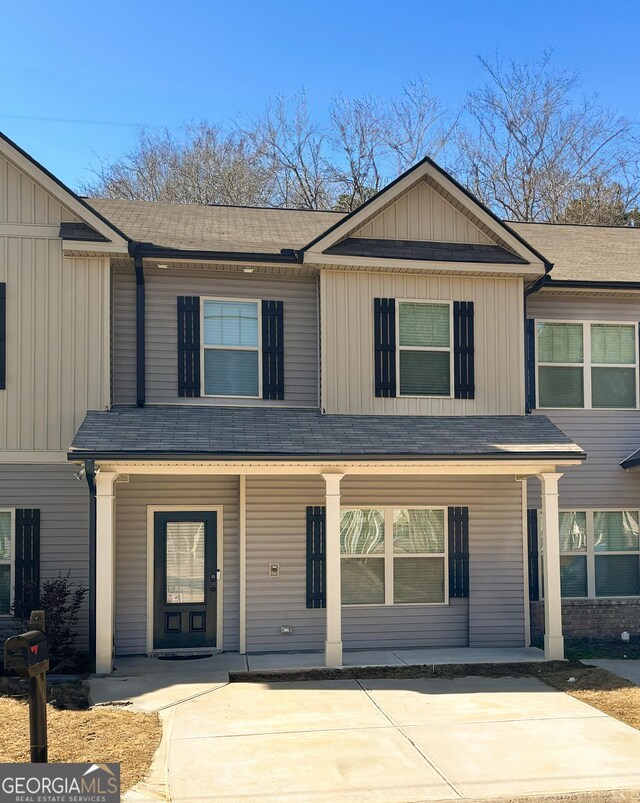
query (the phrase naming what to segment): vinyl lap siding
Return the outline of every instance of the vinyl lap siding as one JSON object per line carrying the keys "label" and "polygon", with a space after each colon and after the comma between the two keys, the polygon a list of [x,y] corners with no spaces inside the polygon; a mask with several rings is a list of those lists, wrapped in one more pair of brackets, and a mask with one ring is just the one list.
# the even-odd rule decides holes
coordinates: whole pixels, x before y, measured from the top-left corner
{"label": "vinyl lap siding", "polygon": [[[321,275],[321,293],[323,300],[322,327],[322,347],[323,405],[328,413],[367,414],[467,415],[524,414],[522,281],[518,279],[483,278],[437,275],[406,275],[387,273],[344,272],[324,270]],[[434,301],[473,301],[475,306],[475,399],[375,398],[374,386],[373,299],[377,297]]]}
{"label": "vinyl lap siding", "polygon": [[[521,488],[513,479],[439,477],[435,479],[408,477],[346,477],[342,484],[342,505],[468,505],[470,509],[470,600],[451,600],[451,606],[343,607],[343,641],[345,649],[369,647],[523,645],[524,637]],[[324,505],[324,482],[318,477],[268,478],[247,477],[247,650],[252,651],[322,649],[325,637],[325,611],[306,609],[306,505]],[[280,577],[269,577],[268,566],[274,562],[280,563]],[[280,627],[285,624],[294,627],[291,635],[280,635]]]}
{"label": "vinyl lap siding", "polygon": [[147,506],[162,505],[191,506],[223,506],[224,649],[233,651],[239,649],[238,502],[239,485],[237,477],[176,476],[158,477],[130,475],[129,483],[116,483],[116,608],[115,635],[116,655],[141,654],[146,652],[147,589]]}
{"label": "vinyl lap siding", "polygon": [[[317,281],[315,277],[286,277],[275,275],[217,272],[210,269],[174,271],[147,267],[145,271],[146,295],[146,401],[151,404],[260,405],[318,407],[318,314]],[[222,398],[182,398],[178,396],[177,379],[177,342],[176,299],[178,295],[280,300],[284,301],[284,317],[285,399],[281,401]],[[114,343],[114,403],[119,404],[135,404],[135,280],[132,268],[114,268]]]}
{"label": "vinyl lap siding", "polygon": [[[41,581],[70,573],[71,583],[88,585],[88,520],[89,496],[86,482],[76,480],[74,473],[78,467],[64,464],[46,465],[6,464],[0,466],[0,508],[39,508],[41,512]],[[77,648],[87,649],[88,597],[79,617]],[[0,633],[7,632],[11,620],[0,618]]]}

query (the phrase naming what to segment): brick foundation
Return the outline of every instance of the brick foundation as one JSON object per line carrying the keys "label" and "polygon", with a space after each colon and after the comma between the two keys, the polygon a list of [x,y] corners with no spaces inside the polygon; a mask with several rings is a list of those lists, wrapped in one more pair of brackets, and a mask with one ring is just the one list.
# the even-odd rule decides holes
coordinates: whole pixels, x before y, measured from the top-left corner
{"label": "brick foundation", "polygon": [[[640,641],[640,599],[570,600],[563,600],[562,605],[563,635],[567,641],[578,640],[619,641],[622,631],[629,632],[632,642]],[[531,602],[531,639],[540,639],[544,634],[544,602]]]}

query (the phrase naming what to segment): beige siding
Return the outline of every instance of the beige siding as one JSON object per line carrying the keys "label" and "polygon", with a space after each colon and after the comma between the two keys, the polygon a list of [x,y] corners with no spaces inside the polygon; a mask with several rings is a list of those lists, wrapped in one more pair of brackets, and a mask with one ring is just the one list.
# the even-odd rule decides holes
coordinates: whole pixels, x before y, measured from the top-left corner
{"label": "beige siding", "polygon": [[[397,477],[347,477],[343,482],[342,505],[467,505],[470,509],[470,600],[452,600],[449,606],[343,607],[343,636],[345,648],[364,647],[522,645],[524,639],[521,487],[514,479],[481,479]],[[306,506],[324,504],[324,483],[319,477],[247,478],[247,650],[258,651],[323,648],[326,611],[306,609]],[[267,567],[274,562],[280,563],[280,577],[271,578]],[[291,635],[279,634],[282,624],[294,627]]]}
{"label": "beige siding", "polygon": [[208,477],[200,476],[148,477],[131,475],[129,483],[116,483],[116,608],[115,641],[117,654],[141,654],[146,652],[147,598],[147,507],[155,505],[198,506],[223,506],[224,638],[224,649],[233,651],[239,649],[238,504],[239,483],[237,477]]}
{"label": "beige siding", "polygon": [[[561,507],[640,507],[640,475],[621,470],[619,462],[640,446],[640,411],[584,410],[539,410],[535,413],[545,415],[587,452],[587,459],[583,465],[568,470],[559,482],[560,493],[559,502]],[[545,292],[530,296],[527,302],[527,317],[537,319],[561,320],[640,321],[640,297],[602,297],[588,294],[572,295],[555,295]],[[528,483],[528,507],[538,507],[540,496],[539,481],[533,480]]]}
{"label": "beige siding", "polygon": [[[318,314],[317,281],[315,277],[289,277],[274,275],[221,272],[206,269],[175,271],[146,268],[146,397],[149,404],[247,404],[247,400],[203,398],[187,399],[177,396],[177,333],[176,300],[179,295],[207,296],[279,300],[284,301],[285,400],[281,401],[250,400],[250,405],[318,407]],[[133,269],[117,268],[114,274],[114,403],[135,404],[135,281]]]}
{"label": "beige siding", "polygon": [[380,212],[351,235],[356,237],[419,240],[487,244],[495,241],[470,218],[468,212],[458,209],[436,189],[425,182],[421,181]]}
{"label": "beige siding", "polygon": [[[41,513],[41,579],[45,580],[69,573],[72,584],[88,585],[88,507],[89,495],[86,481],[79,481],[73,476],[78,467],[69,465],[46,465],[0,464],[0,508],[39,508]],[[79,616],[77,647],[87,649],[88,597]],[[0,634],[6,631],[9,624],[7,620],[0,617]]]}
{"label": "beige siding", "polygon": [[[405,275],[374,273],[323,271],[321,275],[322,315],[322,347],[323,405],[328,413],[447,415],[524,414],[524,376],[522,283],[521,279],[457,277],[442,275]],[[475,366],[476,398],[472,400],[415,398],[376,398],[374,392],[373,300],[377,297],[390,297],[398,299],[475,301]]]}
{"label": "beige siding", "polygon": [[59,225],[61,221],[72,221],[76,219],[70,212],[7,159],[0,157],[0,223],[35,225]]}
{"label": "beige siding", "polygon": [[109,259],[63,258],[60,240],[26,237],[2,237],[0,228],[0,280],[7,284],[7,373],[6,390],[0,390],[0,450],[66,450],[87,410],[105,408],[110,402],[109,311]]}

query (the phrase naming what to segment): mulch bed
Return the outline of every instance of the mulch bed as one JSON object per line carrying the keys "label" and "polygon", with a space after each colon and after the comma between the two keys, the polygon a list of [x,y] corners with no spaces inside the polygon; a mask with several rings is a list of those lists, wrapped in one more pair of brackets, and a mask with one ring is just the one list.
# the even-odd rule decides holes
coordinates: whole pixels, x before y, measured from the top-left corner
{"label": "mulch bed", "polygon": [[354,679],[397,679],[432,678],[449,679],[467,677],[533,677],[635,728],[640,729],[640,687],[612,673],[598,667],[586,666],[580,662],[551,661],[542,663],[531,663],[456,665],[436,665],[300,670],[276,672],[231,673],[230,682],[253,682],[268,683],[290,681]]}
{"label": "mulch bed", "polygon": [[[121,788],[123,792],[142,780],[147,773],[162,734],[162,728],[157,714],[140,713],[121,707],[103,706],[90,708],[86,686],[80,682],[52,684],[48,686],[49,703],[47,707],[49,762],[85,762],[96,763],[119,762],[121,769]],[[0,762],[30,762],[28,703],[25,684],[16,678],[2,678],[0,684]]]}

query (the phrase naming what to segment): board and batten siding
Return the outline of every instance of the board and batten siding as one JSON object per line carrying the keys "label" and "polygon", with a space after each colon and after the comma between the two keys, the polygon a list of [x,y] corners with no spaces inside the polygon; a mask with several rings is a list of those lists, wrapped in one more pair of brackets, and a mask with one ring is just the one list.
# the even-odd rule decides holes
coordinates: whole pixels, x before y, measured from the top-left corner
{"label": "board and batten siding", "polygon": [[68,448],[88,409],[103,409],[110,404],[110,346],[109,341],[110,275],[108,258],[63,258],[61,241],[57,239],[22,236],[3,236],[0,224],[0,282],[6,282],[7,304],[7,363],[6,390],[0,390],[0,462],[2,450],[63,451]]}
{"label": "board and batten siding", "polygon": [[224,620],[223,645],[226,652],[239,650],[239,558],[238,515],[239,477],[173,476],[157,476],[131,475],[128,482],[116,482],[116,488],[115,643],[116,655],[144,654],[146,650],[147,616],[147,507],[175,505],[179,507],[223,506],[223,612]]}
{"label": "board and batten siding", "polygon": [[[323,406],[327,413],[411,415],[501,415],[524,414],[524,365],[522,280],[518,278],[482,278],[440,275],[412,275],[323,270],[321,274],[322,320],[321,330],[322,348]],[[376,398],[374,391],[374,347],[373,304],[376,297],[430,301],[473,301],[475,320],[475,399],[431,398]]]}
{"label": "board and batten siding", "polygon": [[[581,465],[568,469],[559,482],[559,504],[561,508],[638,508],[640,504],[640,477],[637,473],[624,471],[618,464],[640,446],[640,410],[557,410],[539,409],[534,413],[546,416],[585,450],[588,459]],[[594,320],[604,322],[640,322],[640,297],[551,294],[545,291],[529,297],[527,301],[527,318],[547,320]],[[531,479],[528,483],[528,507],[540,507],[540,483]]]}
{"label": "board and batten siding", "polygon": [[421,240],[440,242],[472,243],[489,244],[496,242],[480,226],[470,219],[468,211],[459,209],[439,191],[425,181],[420,181],[387,206],[370,220],[351,234],[352,237]]}
{"label": "board and batten siding", "polygon": [[[146,303],[146,401],[150,404],[167,404],[238,405],[319,407],[318,330],[318,285],[316,277],[271,275],[262,273],[224,272],[205,268],[198,270],[174,270],[145,267]],[[179,295],[278,300],[284,301],[285,399],[279,400],[216,398],[183,398],[178,396],[177,376],[178,372],[176,299]],[[114,271],[113,312],[114,404],[135,404],[135,389],[135,279],[133,268],[116,267]]]}
{"label": "board and batten siding", "polygon": [[[453,599],[449,606],[346,606],[342,609],[343,643],[345,648],[388,648],[418,646],[515,646],[524,644],[523,558],[521,485],[513,478],[405,477],[345,477],[342,483],[342,506],[410,505],[433,506],[468,505],[470,520],[470,599]],[[247,547],[247,651],[323,649],[325,637],[325,610],[306,608],[306,505],[324,505],[324,481],[318,477],[247,477],[246,498]],[[269,577],[269,564],[280,563],[279,577]],[[293,634],[280,634],[282,625],[293,626]]]}
{"label": "board and batten siding", "polygon": [[[26,464],[0,465],[0,508],[36,508],[40,510],[41,522],[40,526],[41,580],[52,579],[69,573],[71,582],[75,587],[79,584],[88,585],[88,533],[89,495],[86,480],[79,481],[73,476],[78,467],[62,463],[48,465]],[[77,648],[87,650],[88,606],[88,597],[86,597],[79,615]],[[11,624],[10,619],[0,617],[0,634],[6,633]]]}
{"label": "board and batten siding", "polygon": [[58,226],[63,221],[71,222],[77,219],[73,214],[38,185],[33,179],[26,175],[11,162],[0,155],[0,223],[48,226]]}

